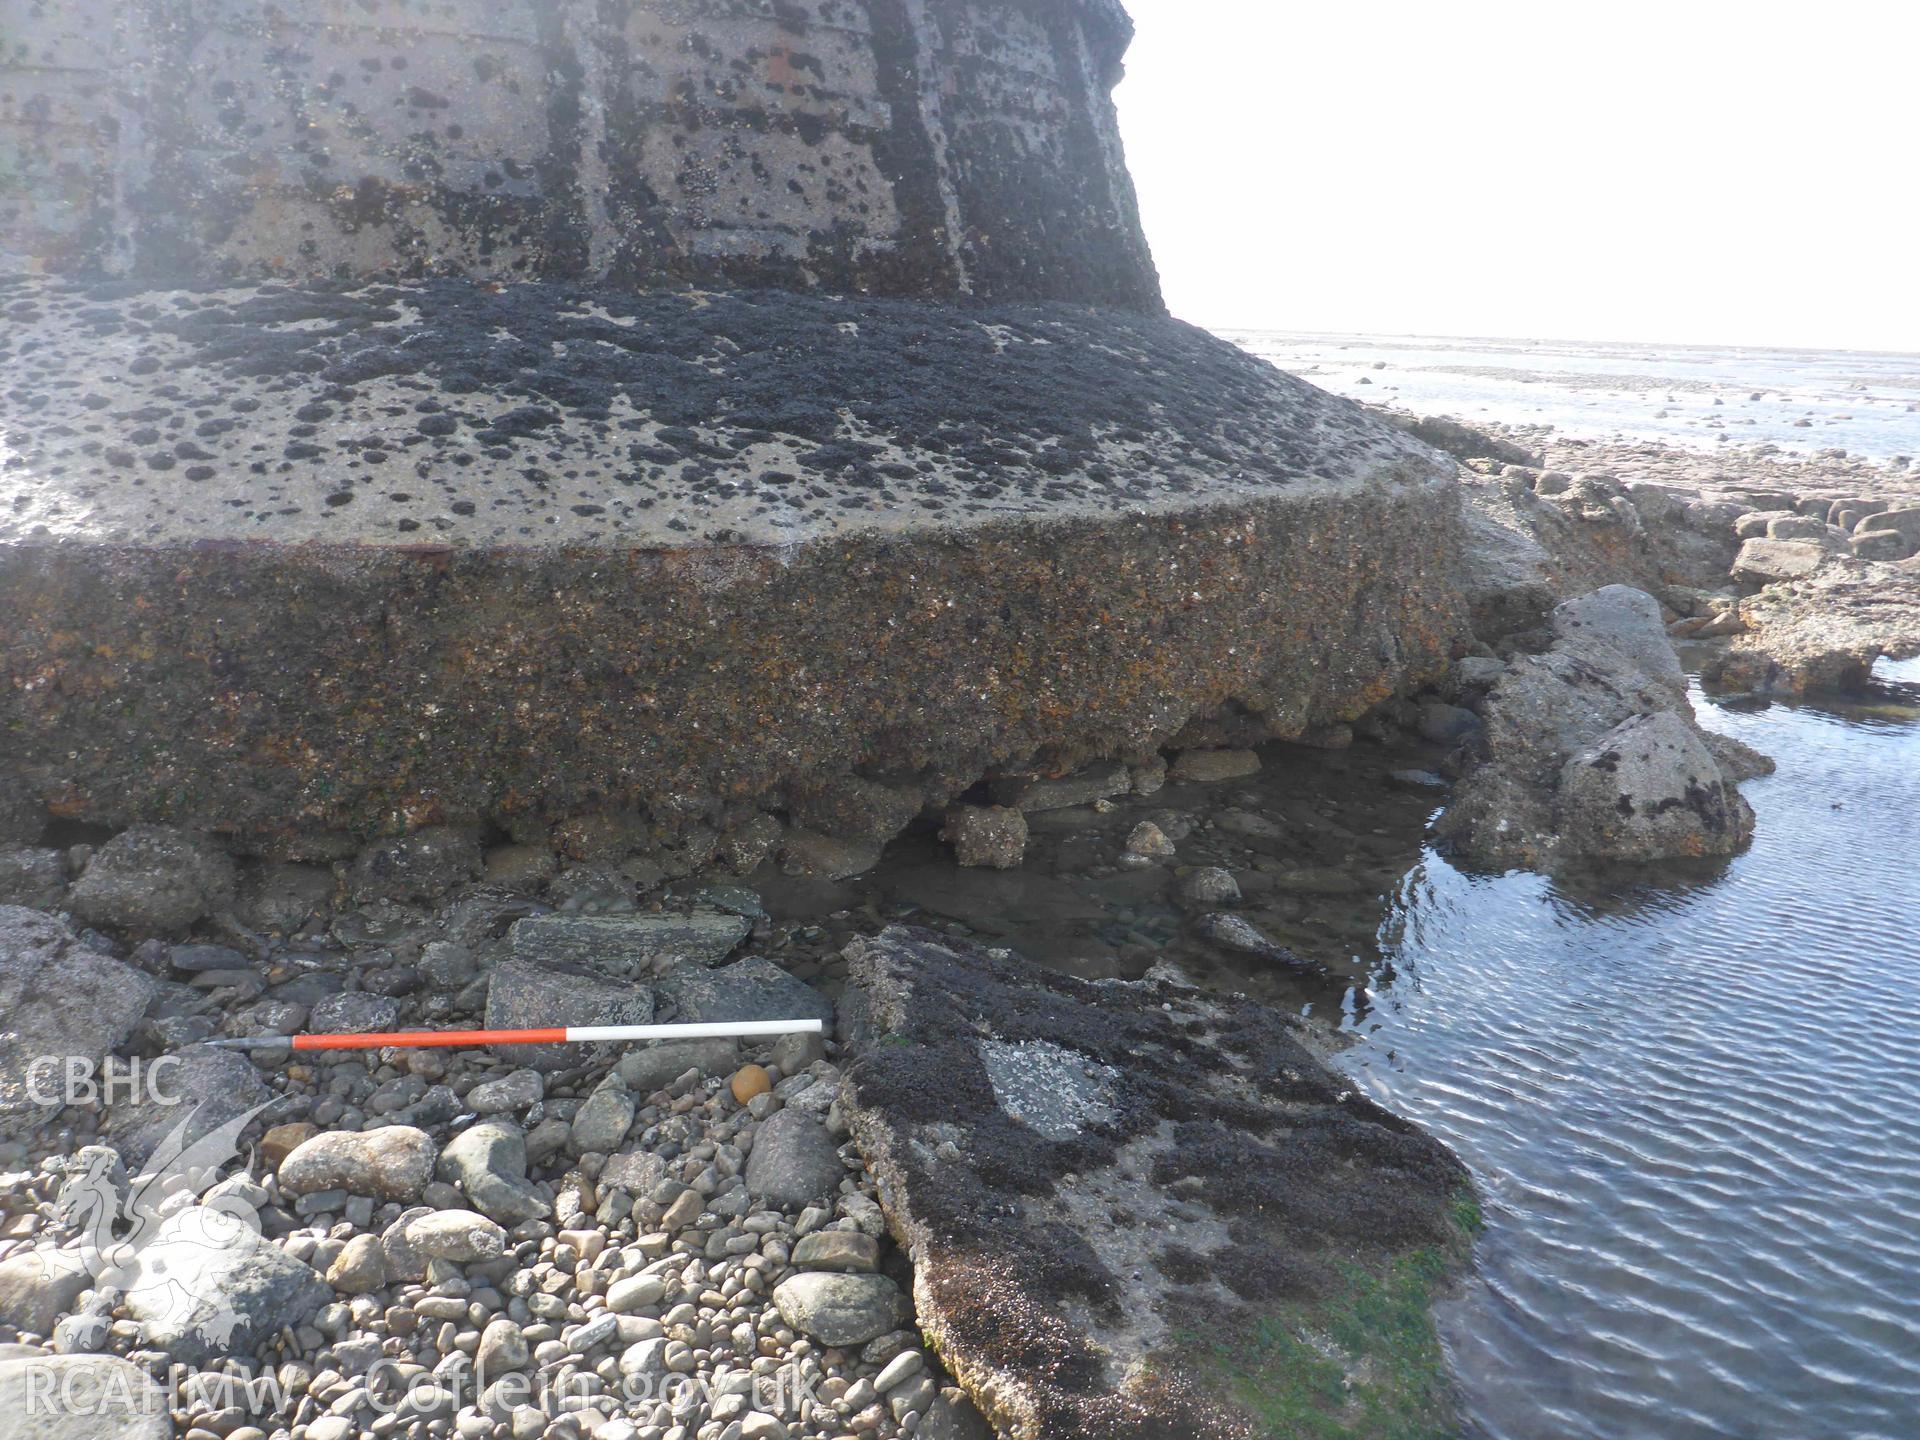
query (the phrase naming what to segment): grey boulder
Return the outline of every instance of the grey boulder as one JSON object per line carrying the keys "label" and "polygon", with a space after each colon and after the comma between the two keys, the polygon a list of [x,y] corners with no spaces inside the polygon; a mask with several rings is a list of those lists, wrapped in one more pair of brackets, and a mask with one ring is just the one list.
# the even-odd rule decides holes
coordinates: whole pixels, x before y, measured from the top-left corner
{"label": "grey boulder", "polygon": [[75,916],[90,924],[144,933],[175,934],[214,910],[232,903],[237,883],[232,859],[205,838],[167,827],[143,825],[124,830],[100,848],[68,895]]}
{"label": "grey boulder", "polygon": [[834,1007],[827,998],[768,959],[751,957],[715,970],[681,970],[664,977],[657,988],[661,998],[672,1003],[680,1020],[690,1022],[761,1021],[816,1018],[831,1023]]}
{"label": "grey boulder", "polygon": [[596,1088],[576,1113],[571,1126],[571,1143],[577,1153],[612,1153],[623,1142],[634,1120],[638,1107],[636,1101],[616,1072]]}
{"label": "grey boulder", "polygon": [[[490,976],[485,1013],[487,1028],[514,1029],[566,1026],[645,1024],[654,1019],[654,994],[649,988],[592,974],[574,967],[509,960],[497,966]],[[596,1057],[587,1047],[573,1044],[495,1046],[494,1052],[519,1064],[546,1072],[581,1064]],[[603,1054],[611,1047],[593,1047]]]}
{"label": "grey boulder", "polygon": [[[1612,586],[1557,606],[1551,622],[1556,641],[1546,653],[1517,657],[1481,703],[1486,728],[1474,746],[1475,759],[1435,826],[1439,837],[1462,863],[1489,869],[1522,867],[1556,872],[1587,862],[1642,861],[1731,854],[1751,837],[1751,811],[1729,788],[1738,776],[1764,770],[1765,760],[1739,747],[1710,740],[1695,723],[1684,676],[1652,597],[1628,587]],[[1672,736],[1684,731],[1707,760],[1695,770],[1704,798],[1693,825],[1670,813],[1673,805],[1688,803],[1647,776],[1649,803],[1670,802],[1662,824],[1640,811],[1632,828],[1606,824],[1592,810],[1604,778],[1608,736],[1629,722],[1664,715],[1658,734]],[[1570,762],[1597,746],[1598,769]],[[1578,779],[1577,792],[1561,797],[1563,785]],[[1722,773],[1717,757],[1723,754],[1733,768]]]}
{"label": "grey boulder", "polygon": [[129,1163],[144,1164],[176,1126],[186,1123],[185,1139],[192,1141],[272,1101],[273,1095],[247,1057],[233,1050],[192,1045],[169,1057],[174,1063],[152,1073],[158,1100],[145,1089],[111,1108],[108,1119],[108,1135]]}
{"label": "grey boulder", "polygon": [[417,1198],[432,1178],[439,1150],[427,1132],[408,1126],[386,1126],[359,1132],[328,1132],[311,1137],[288,1154],[277,1170],[281,1189],[292,1196],[337,1189],[385,1200],[406,1201]]}
{"label": "grey boulder", "polygon": [[506,1252],[506,1235],[504,1229],[492,1219],[472,1211],[446,1210],[422,1215],[406,1226],[405,1239],[412,1250],[430,1260],[439,1259],[458,1264],[472,1264],[496,1259]]}
{"label": "grey boulder", "polygon": [[1755,813],[1721,771],[1708,747],[1690,724],[1671,711],[1627,720],[1569,759],[1563,770],[1557,796],[1558,827],[1564,845],[1593,861],[1629,861],[1727,853],[1751,839]]}
{"label": "grey boulder", "polygon": [[517,1126],[502,1120],[488,1120],[469,1126],[446,1145],[435,1169],[439,1179],[458,1184],[473,1207],[501,1225],[510,1226],[551,1214],[551,1205],[527,1178],[528,1159],[524,1134]]}
{"label": "grey boulder", "polygon": [[598,1178],[600,1189],[621,1189],[637,1199],[647,1197],[666,1177],[666,1162],[658,1155],[642,1150],[631,1150],[610,1155]]}
{"label": "grey boulder", "polygon": [[722,1038],[649,1042],[637,1046],[619,1059],[617,1072],[630,1089],[643,1096],[664,1087],[689,1070],[696,1070],[705,1075],[729,1075],[738,1063],[738,1042],[732,1038]]}
{"label": "grey boulder", "polygon": [[825,1345],[838,1347],[863,1344],[899,1327],[908,1316],[907,1299],[892,1280],[880,1275],[819,1272],[806,1272],[789,1277],[775,1288],[773,1300],[785,1323]]}
{"label": "grey boulder", "polygon": [[0,1261],[0,1321],[19,1330],[42,1336],[50,1335],[56,1321],[72,1310],[81,1292],[92,1285],[92,1277],[79,1256],[71,1252],[45,1248],[19,1252]]}
{"label": "grey boulder", "polygon": [[79,1057],[94,1066],[125,1041],[152,1001],[155,984],[145,973],[77,943],[71,931],[57,918],[18,906],[0,906],[0,1125],[57,1108],[57,1104],[34,1096],[58,1096],[60,1067],[49,1063]]}
{"label": "grey boulder", "polygon": [[356,903],[380,900],[405,901],[432,901],[482,873],[482,853],[477,834],[457,827],[430,827],[368,847],[358,855],[349,873],[348,889]]}
{"label": "grey boulder", "polygon": [[330,1286],[310,1267],[283,1252],[225,1212],[194,1206],[169,1215],[152,1241],[140,1248],[127,1290],[126,1308],[142,1324],[145,1343],[194,1365],[223,1355],[247,1355],[283,1328],[302,1325],[334,1297]]}
{"label": "grey boulder", "polygon": [[747,1192],[756,1200],[795,1211],[814,1201],[834,1196],[845,1173],[835,1142],[820,1121],[800,1111],[788,1109],[776,1113],[760,1126],[744,1173]]}
{"label": "grey boulder", "polygon": [[0,849],[0,904],[26,906],[41,909],[54,909],[60,905],[66,892],[66,862],[62,852],[53,849],[16,847]]}
{"label": "grey boulder", "polygon": [[1658,601],[1644,591],[1616,583],[1557,605],[1551,616],[1551,627],[1561,649],[1605,668],[1618,669],[1622,659],[1641,674],[1679,697],[1685,697],[1687,686],[1685,672],[1667,635]]}
{"label": "grey boulder", "polygon": [[399,1006],[393,999],[361,991],[336,994],[322,999],[312,1006],[309,1023],[311,1029],[325,1033],[369,1034],[393,1031],[398,1023]]}
{"label": "grey boulder", "polygon": [[124,1359],[107,1355],[53,1355],[0,1359],[0,1440],[170,1440],[174,1433],[167,1392],[144,1371]]}

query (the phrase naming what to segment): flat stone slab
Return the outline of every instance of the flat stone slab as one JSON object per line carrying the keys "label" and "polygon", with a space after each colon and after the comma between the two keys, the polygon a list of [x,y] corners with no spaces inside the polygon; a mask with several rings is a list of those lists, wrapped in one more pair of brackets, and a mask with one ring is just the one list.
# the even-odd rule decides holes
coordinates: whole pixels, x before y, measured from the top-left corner
{"label": "flat stone slab", "polygon": [[1813,576],[1772,584],[1740,602],[1740,618],[1747,629],[1731,638],[1724,653],[1712,656],[1703,665],[1703,678],[1710,687],[1790,696],[1813,691],[1857,691],[1865,687],[1879,658],[1904,659],[1920,654],[1920,564],[1912,560],[1886,564],[1836,557]]}
{"label": "flat stone slab", "polygon": [[[643,985],[614,980],[584,969],[551,963],[532,964],[516,959],[501,962],[490,974],[484,1020],[489,1029],[519,1029],[573,1026],[636,1025],[649,1023],[654,1017],[654,991]],[[494,1046],[494,1053],[517,1064],[544,1071],[564,1069],[616,1053],[616,1047],[605,1045],[538,1044]]]}
{"label": "flat stone slab", "polygon": [[841,1027],[851,1053],[840,1103],[876,1179],[891,1228],[913,1260],[917,1319],[943,1360],[1005,1437],[1042,1440],[1246,1437],[1271,1432],[1258,1422],[1261,1387],[1283,1385],[1281,1353],[1311,1344],[1349,1385],[1345,1400],[1307,1399],[1330,1420],[1345,1424],[1375,1402],[1441,1424],[1448,1400],[1422,1296],[1401,1313],[1430,1342],[1428,1372],[1343,1350],[1331,1318],[1415,1273],[1436,1286],[1462,1254],[1472,1206],[1466,1170],[1446,1147],[1362,1096],[1311,1051],[1296,1020],[1261,1006],[1161,983],[1089,983],[1028,968],[928,931],[897,926],[853,946]]}
{"label": "flat stone slab", "polygon": [[1147,754],[1197,716],[1234,706],[1280,736],[1346,718],[1442,669],[1461,626],[1451,575],[1457,498],[1451,466],[1400,432],[1197,329],[1163,318],[1058,305],[950,305],[767,292],[633,295],[560,286],[457,283],[144,291],[0,279],[0,610],[12,617],[0,710],[6,770],[56,815],[113,824],[162,819],[245,837],[566,818],[612,811],[641,816],[667,845],[850,774],[899,777],[938,802],[991,773],[1066,774],[1081,761]]}
{"label": "flat stone slab", "polygon": [[751,931],[751,922],[740,916],[715,912],[694,912],[686,915],[538,916],[519,920],[510,927],[509,938],[515,960],[530,964],[554,963],[602,970],[616,966],[641,967],[672,958],[700,964],[715,964],[724,959]]}
{"label": "flat stone slab", "polygon": [[658,997],[674,1006],[677,1020],[692,1023],[763,1021],[818,1018],[831,1024],[834,1009],[828,998],[769,959],[755,956],[712,970],[685,968],[669,974],[657,986]]}

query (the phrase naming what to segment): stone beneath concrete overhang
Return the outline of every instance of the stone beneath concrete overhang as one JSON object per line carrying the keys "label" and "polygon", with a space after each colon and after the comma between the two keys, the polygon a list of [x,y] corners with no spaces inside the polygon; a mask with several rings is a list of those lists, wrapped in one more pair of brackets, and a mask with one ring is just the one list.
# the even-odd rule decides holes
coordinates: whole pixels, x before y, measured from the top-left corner
{"label": "stone beneath concrete overhang", "polygon": [[951,791],[1000,766],[1138,754],[1229,701],[1264,717],[1276,735],[1351,716],[1440,669],[1461,626],[1449,575],[1458,533],[1453,468],[1413,440],[1197,329],[1156,317],[1058,305],[960,306],[773,293],[623,295],[547,285],[395,284],[151,292],[0,280],[0,366],[0,606],[12,619],[0,720],[10,763],[54,813],[112,823],[165,818],[246,836],[643,808],[713,826],[799,781],[862,771]]}
{"label": "stone beneath concrete overhang", "polygon": [[1409,1367],[1372,1366],[1333,1337],[1328,1317],[1389,1268],[1437,1284],[1465,1246],[1456,1218],[1469,1191],[1466,1170],[1443,1145],[1372,1103],[1311,1053],[1296,1021],[1264,1007],[1158,982],[1095,984],[1032,969],[926,930],[896,927],[849,947],[852,981],[841,1012],[850,1058],[840,1103],[876,1179],[892,1230],[912,1258],[918,1322],[944,1361],[1003,1435],[1019,1440],[1220,1440],[1252,1434],[1243,1404],[1264,1386],[1287,1383],[1264,1368],[1291,1345],[1310,1344],[1352,1382],[1339,1398],[1286,1394],[1322,1419],[1340,1421],[1374,1405],[1445,1428],[1444,1384]]}

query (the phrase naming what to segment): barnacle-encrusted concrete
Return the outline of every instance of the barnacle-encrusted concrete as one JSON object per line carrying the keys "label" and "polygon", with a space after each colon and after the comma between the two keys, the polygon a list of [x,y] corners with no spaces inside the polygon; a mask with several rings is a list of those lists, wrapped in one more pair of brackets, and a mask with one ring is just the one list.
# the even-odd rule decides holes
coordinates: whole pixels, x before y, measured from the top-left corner
{"label": "barnacle-encrusted concrete", "polygon": [[226,0],[0,0],[0,292],[1,800],[100,822],[169,819],[287,848],[289,835],[492,820],[531,840],[552,820],[608,811],[631,842],[700,849],[733,831],[764,837],[791,790],[854,775],[890,783],[888,815],[942,800],[992,770],[1143,753],[1214,711],[1279,735],[1350,715],[1437,670],[1459,625],[1446,573],[1455,540],[1453,481],[1418,443],[1164,315],[1110,104],[1131,25],[1112,0]]}
{"label": "barnacle-encrusted concrete", "polygon": [[1457,533],[1452,468],[1400,433],[1190,327],[1150,315],[1050,304],[959,306],[762,292],[638,296],[536,284],[490,288],[460,282],[148,292],[18,279],[0,282],[0,597],[6,670],[0,705],[5,764],[58,814],[115,823],[158,818],[250,836],[643,810],[661,827],[727,829],[802,781],[856,772],[944,797],[994,768],[1142,753],[1220,709],[1251,712],[1274,734],[1352,716],[1443,666],[1460,622],[1448,577]]}

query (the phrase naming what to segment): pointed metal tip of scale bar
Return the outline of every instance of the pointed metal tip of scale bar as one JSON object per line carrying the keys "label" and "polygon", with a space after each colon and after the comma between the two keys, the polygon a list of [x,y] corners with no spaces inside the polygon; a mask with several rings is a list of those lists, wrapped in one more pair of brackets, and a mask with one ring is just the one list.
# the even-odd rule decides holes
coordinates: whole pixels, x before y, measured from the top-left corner
{"label": "pointed metal tip of scale bar", "polygon": [[236,1049],[284,1048],[291,1045],[291,1038],[284,1036],[262,1036],[258,1037],[219,1038],[200,1042],[203,1046],[211,1048]]}

